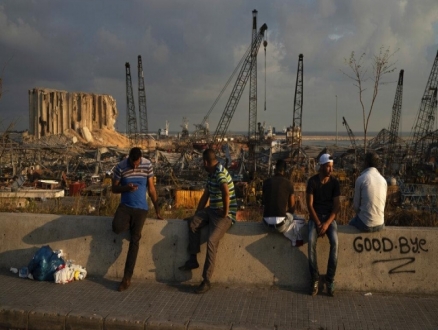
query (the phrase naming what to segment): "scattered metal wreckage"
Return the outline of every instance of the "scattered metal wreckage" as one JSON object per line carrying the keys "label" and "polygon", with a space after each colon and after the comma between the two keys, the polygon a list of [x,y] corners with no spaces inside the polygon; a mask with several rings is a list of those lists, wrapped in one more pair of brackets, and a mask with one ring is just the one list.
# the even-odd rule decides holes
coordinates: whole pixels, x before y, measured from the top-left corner
{"label": "scattered metal wreckage", "polygon": [[[21,198],[17,206],[25,206],[24,200],[32,198],[43,199],[77,195],[86,196],[105,196],[110,193],[112,173],[115,165],[129,153],[129,148],[108,147],[94,147],[81,143],[73,143],[72,139],[62,135],[56,136],[47,136],[37,140],[28,141],[16,132],[2,137],[0,148],[0,198]],[[328,147],[302,146],[308,158],[299,163],[292,163],[291,148],[281,141],[269,140],[259,145],[255,156],[257,166],[255,175],[248,169],[246,160],[249,156],[249,151],[242,139],[224,144],[223,153],[219,153],[219,159],[229,170],[234,179],[240,206],[244,208],[259,206],[263,180],[273,174],[273,165],[277,159],[284,159],[290,163],[289,177],[296,185],[298,195],[302,195],[300,208],[305,209],[304,185],[307,179],[317,171],[317,160],[322,153],[331,153],[335,160],[336,175],[345,189],[345,200],[350,199],[353,185],[360,171],[355,149],[333,145]],[[170,138],[172,147],[162,151],[158,143],[156,148],[146,153],[153,163],[161,204],[169,208],[182,207],[195,208],[204,187],[206,175],[202,164],[202,150],[187,147],[187,143],[176,138]],[[390,177],[397,181],[388,183],[398,186],[400,207],[436,210],[438,197],[438,187],[433,180],[425,182],[413,181],[408,182],[399,177]],[[370,145],[385,145],[378,138],[384,136],[383,133],[369,141]],[[383,147],[374,149],[384,155],[381,151],[386,149]]]}

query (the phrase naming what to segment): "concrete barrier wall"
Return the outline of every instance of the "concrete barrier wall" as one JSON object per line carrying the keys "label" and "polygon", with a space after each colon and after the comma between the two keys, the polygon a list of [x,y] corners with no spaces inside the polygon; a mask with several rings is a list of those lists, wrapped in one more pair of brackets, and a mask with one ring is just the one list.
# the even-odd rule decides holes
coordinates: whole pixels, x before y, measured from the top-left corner
{"label": "concrete barrier wall", "polygon": [[[348,226],[339,226],[339,239],[340,245],[336,283],[338,289],[371,292],[438,293],[438,284],[436,277],[438,266],[437,250],[438,228],[400,227],[387,227],[383,232],[370,234],[359,233],[355,228]],[[49,244],[52,249],[63,249],[68,258],[87,268],[90,277],[101,276],[121,279],[129,243],[127,234],[116,235],[111,231],[111,217],[52,215],[12,213],[0,213],[0,267],[5,268],[26,266],[39,247]],[[260,223],[235,223],[220,243],[213,282],[288,286],[297,290],[308,289],[310,278],[307,259],[307,244],[301,247],[292,247],[290,242],[280,234],[270,232]],[[186,222],[182,220],[158,220],[148,219],[145,224],[134,277],[166,282],[200,282],[205,255],[205,243],[198,257],[202,268],[189,272],[182,272],[177,269],[187,258],[188,235]],[[325,273],[329,246],[327,238],[319,238],[318,243],[318,262],[321,274]]]}

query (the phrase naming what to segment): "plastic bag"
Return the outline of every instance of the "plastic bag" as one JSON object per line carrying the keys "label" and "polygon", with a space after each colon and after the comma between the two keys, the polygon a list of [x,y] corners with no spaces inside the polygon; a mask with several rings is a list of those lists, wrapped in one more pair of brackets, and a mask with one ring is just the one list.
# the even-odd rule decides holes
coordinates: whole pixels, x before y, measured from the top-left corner
{"label": "plastic bag", "polygon": [[289,227],[282,233],[292,242],[292,246],[302,246],[304,242],[304,236],[302,232],[303,228],[305,225],[305,221],[304,217],[297,215],[293,215],[290,213],[286,213],[287,218],[289,225]]}
{"label": "plastic bag", "polygon": [[295,225],[294,230],[296,237],[295,245],[293,240],[291,245],[296,246],[302,246],[304,242],[304,236],[302,232],[302,230],[306,223],[304,218],[296,215],[295,214],[294,219]]}
{"label": "plastic bag", "polygon": [[29,272],[35,280],[44,281],[53,281],[55,271],[64,267],[65,265],[65,261],[47,245],[40,248],[35,254],[31,261],[29,262],[28,267]]}
{"label": "plastic bag", "polygon": [[87,273],[86,269],[83,267],[79,265],[74,264],[70,261],[67,261],[67,262],[64,268],[55,272],[54,277],[55,283],[61,284],[65,284],[70,282],[74,280],[82,280],[86,277]]}

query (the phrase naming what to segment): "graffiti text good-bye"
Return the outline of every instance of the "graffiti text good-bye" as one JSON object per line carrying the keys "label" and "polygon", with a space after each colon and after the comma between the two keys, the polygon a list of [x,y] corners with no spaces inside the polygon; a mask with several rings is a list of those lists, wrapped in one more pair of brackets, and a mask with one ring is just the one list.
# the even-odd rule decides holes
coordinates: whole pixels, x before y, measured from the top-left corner
{"label": "graffiti text good-bye", "polygon": [[394,241],[386,237],[378,238],[364,238],[361,236],[359,236],[354,239],[353,243],[353,247],[356,252],[360,253],[373,251],[378,252],[390,252],[394,250],[399,250],[400,254],[427,252],[429,251],[426,247],[426,240],[415,237],[414,239],[409,239],[402,236]]}

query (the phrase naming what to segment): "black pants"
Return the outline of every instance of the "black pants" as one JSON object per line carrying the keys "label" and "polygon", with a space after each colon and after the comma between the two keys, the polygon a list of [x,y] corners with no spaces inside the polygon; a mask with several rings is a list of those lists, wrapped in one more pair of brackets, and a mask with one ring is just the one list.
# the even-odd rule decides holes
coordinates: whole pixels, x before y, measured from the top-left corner
{"label": "black pants", "polygon": [[119,204],[113,219],[112,226],[113,231],[117,234],[125,231],[129,229],[131,237],[130,240],[129,248],[125,265],[124,277],[129,279],[132,277],[137,258],[142,231],[148,212],[147,210],[132,208],[127,206],[123,204]]}

